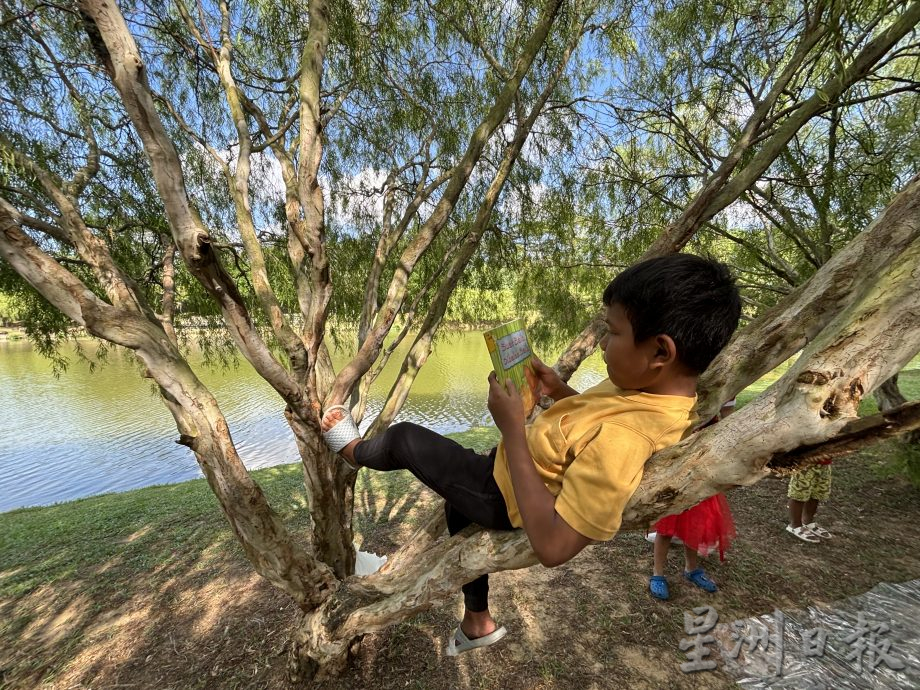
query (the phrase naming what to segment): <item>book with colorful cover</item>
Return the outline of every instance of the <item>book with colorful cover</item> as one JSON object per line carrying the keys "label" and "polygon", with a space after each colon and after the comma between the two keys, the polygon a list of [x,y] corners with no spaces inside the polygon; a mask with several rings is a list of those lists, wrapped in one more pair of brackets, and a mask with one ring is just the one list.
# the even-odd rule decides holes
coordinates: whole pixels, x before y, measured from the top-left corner
{"label": "book with colorful cover", "polygon": [[484,336],[498,381],[502,383],[510,379],[517,388],[523,401],[525,414],[529,416],[536,403],[536,397],[525,372],[530,365],[533,355],[526,332],[524,320],[519,318],[484,332]]}

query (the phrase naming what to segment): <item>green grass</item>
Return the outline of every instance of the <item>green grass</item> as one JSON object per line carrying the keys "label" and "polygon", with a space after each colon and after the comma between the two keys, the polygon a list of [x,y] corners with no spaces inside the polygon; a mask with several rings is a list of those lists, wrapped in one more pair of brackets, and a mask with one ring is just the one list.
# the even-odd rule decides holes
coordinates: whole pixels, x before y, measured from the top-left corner
{"label": "green grass", "polygon": [[[153,572],[158,580],[174,575],[171,564],[183,563],[193,556],[200,571],[241,551],[219,509],[219,504],[204,479],[151,487],[120,493],[106,494],[46,507],[20,509],[0,514],[0,598],[16,598],[39,587],[65,581],[82,580],[89,593],[120,588],[125,578],[136,574]],[[382,473],[361,472],[356,487],[356,529],[360,533],[399,518],[412,508],[411,476],[406,472]],[[251,472],[292,534],[306,534],[310,524],[301,466],[296,462]],[[480,428],[452,436],[463,444],[482,450],[490,448],[499,439],[495,428]],[[382,507],[375,502],[361,503],[363,494],[385,499]],[[132,592],[121,589],[126,599]]]}
{"label": "green grass", "polygon": [[[169,569],[170,562],[194,552],[200,553],[203,568],[209,559],[235,544],[219,511],[217,501],[203,479],[172,485],[156,486],[128,492],[98,496],[48,507],[17,510],[0,515],[0,597],[16,597],[37,587],[76,578],[91,568],[97,574],[85,582],[90,592],[122,579],[126,572],[148,572],[154,568]],[[302,494],[301,476],[296,465],[272,468],[255,473],[277,507],[293,515],[292,504],[298,503],[297,493]]]}

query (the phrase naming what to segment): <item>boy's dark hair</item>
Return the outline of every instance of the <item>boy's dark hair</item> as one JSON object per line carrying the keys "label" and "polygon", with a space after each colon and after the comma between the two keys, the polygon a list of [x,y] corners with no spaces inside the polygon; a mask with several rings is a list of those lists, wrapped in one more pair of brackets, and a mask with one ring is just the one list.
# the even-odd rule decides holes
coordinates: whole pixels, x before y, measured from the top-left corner
{"label": "boy's dark hair", "polygon": [[679,361],[697,373],[702,373],[726,344],[737,326],[741,311],[741,301],[734,279],[725,264],[698,256],[678,253],[647,260],[631,266],[613,279],[604,291],[603,300],[606,306],[616,303],[622,305],[631,323],[637,343],[662,333],[670,336],[676,344]]}

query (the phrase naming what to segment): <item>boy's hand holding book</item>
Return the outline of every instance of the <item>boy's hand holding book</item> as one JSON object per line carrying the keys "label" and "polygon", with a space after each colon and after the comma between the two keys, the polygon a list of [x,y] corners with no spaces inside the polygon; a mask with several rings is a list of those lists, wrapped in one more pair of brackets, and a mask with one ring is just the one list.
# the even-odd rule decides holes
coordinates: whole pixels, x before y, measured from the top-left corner
{"label": "boy's hand holding book", "polygon": [[537,400],[544,395],[557,400],[577,394],[575,390],[568,386],[554,369],[544,363],[533,355],[528,369],[525,373]]}
{"label": "boy's hand holding book", "polygon": [[516,385],[509,379],[502,384],[494,371],[489,374],[488,379],[489,383],[488,408],[498,429],[504,434],[515,429],[523,429],[526,419],[524,403]]}
{"label": "boy's hand holding book", "polygon": [[[530,415],[540,397],[545,395],[558,400],[578,393],[563,382],[559,374],[532,354],[523,319],[517,319],[484,332],[484,336],[494,367],[493,373],[490,377],[489,408],[498,424],[493,405],[504,407],[510,394],[507,384],[515,389],[514,399],[519,403],[525,419]],[[499,411],[503,421],[511,421],[511,417]]]}

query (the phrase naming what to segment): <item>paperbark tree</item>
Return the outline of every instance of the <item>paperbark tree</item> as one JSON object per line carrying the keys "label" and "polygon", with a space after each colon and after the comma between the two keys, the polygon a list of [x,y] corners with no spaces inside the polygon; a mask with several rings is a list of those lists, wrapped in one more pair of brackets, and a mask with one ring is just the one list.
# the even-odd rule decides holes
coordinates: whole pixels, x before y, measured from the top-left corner
{"label": "paperbark tree", "polygon": [[[267,73],[252,57],[261,50],[235,38],[255,26],[290,27],[293,17],[263,4],[242,16],[224,1],[213,6],[176,4],[165,17],[141,4],[134,33],[114,2],[82,0],[78,15],[44,4],[6,8],[2,26],[28,38],[27,61],[2,64],[14,87],[3,93],[3,103],[16,117],[0,133],[4,170],[0,204],[0,257],[63,315],[97,337],[132,350],[157,384],[185,445],[192,450],[254,569],[293,598],[304,613],[291,646],[291,676],[297,680],[340,672],[359,638],[447,599],[475,575],[536,563],[524,534],[471,531],[447,539],[440,512],[375,576],[355,578],[351,528],[353,472],[325,449],[318,431],[321,409],[350,400],[360,417],[366,403],[366,383],[393,352],[385,338],[417,333],[372,434],[392,421],[426,357],[454,286],[475,253],[527,140],[570,75],[566,68],[585,34],[616,35],[619,15],[598,18],[595,6],[548,1],[535,7],[522,2],[509,16],[506,7],[434,5],[435,15],[404,16],[384,5],[375,23],[344,4],[310,0],[296,58]],[[720,394],[733,393],[776,364],[779,354],[809,343],[797,366],[760,399],[724,423],[654,457],[625,517],[624,527],[641,527],[662,514],[687,507],[722,488],[757,481],[768,469],[845,451],[872,438],[918,425],[915,405],[868,420],[856,420],[855,403],[916,353],[918,243],[920,182],[913,180],[867,230],[780,306],[769,323],[753,324],[708,372],[701,403],[705,414]],[[177,254],[187,278],[216,310],[234,345],[281,397],[302,458],[314,527],[309,535],[290,535],[244,468],[217,402],[186,363],[175,331]],[[920,18],[920,3],[901,3],[866,27],[863,44],[821,88],[822,97],[780,107],[780,95],[818,47],[826,30],[827,7],[809,8],[797,48],[776,66],[778,76],[729,156],[649,253],[673,251],[761,175],[795,130],[895,49]],[[335,372],[326,341],[332,331],[329,220],[322,165],[330,138],[342,146],[337,165],[361,144],[388,164],[381,186],[382,212],[358,307],[356,355]],[[447,74],[483,99],[456,97],[464,118],[474,115],[475,126],[434,129],[432,105],[444,97],[425,69],[466,51],[477,55],[476,70],[464,64]],[[392,63],[386,40],[401,19],[422,38],[434,20],[449,37],[443,55],[411,54],[405,72]],[[404,120],[424,133],[377,148],[353,102],[386,93],[394,127]],[[280,168],[283,203],[260,207],[252,170],[269,150]],[[208,95],[189,107],[168,65],[189,62]],[[148,263],[131,260],[118,231],[138,223]],[[163,213],[131,213],[132,194],[149,203],[154,191]],[[151,42],[164,57],[162,72],[151,68],[139,43]],[[362,91],[357,56],[372,62],[374,89]],[[48,76],[45,92],[30,85],[23,63]],[[121,196],[112,193],[109,166],[125,170]],[[138,275],[155,269],[161,283],[148,290]],[[231,199],[231,212],[211,203],[216,194]],[[584,354],[594,343],[583,337],[573,350]],[[449,225],[462,205],[468,221]],[[331,64],[339,81],[324,90]],[[271,216],[282,230],[265,229]],[[280,257],[289,274],[273,269]]]}
{"label": "paperbark tree", "polygon": [[[859,401],[920,351],[920,296],[913,283],[920,275],[920,178],[915,178],[865,231],[777,308],[771,318],[752,323],[710,367],[701,383],[700,415],[714,415],[719,405],[808,343],[794,367],[759,397],[723,422],[655,455],[648,461],[642,482],[625,509],[622,529],[644,529],[661,516],[687,509],[706,497],[733,487],[754,484],[774,470],[789,469],[848,453],[887,436],[920,428],[920,403],[912,403],[869,418],[857,418]],[[307,614],[295,640],[294,659],[320,641],[325,654],[343,659],[349,645],[364,632],[378,630],[455,594],[457,586],[481,574],[533,565],[537,562],[523,532],[498,533],[485,531],[445,538],[445,526],[438,511],[377,575],[346,580],[319,609]],[[863,280],[842,279],[853,274],[856,265]],[[881,247],[892,248],[876,258]]]}

